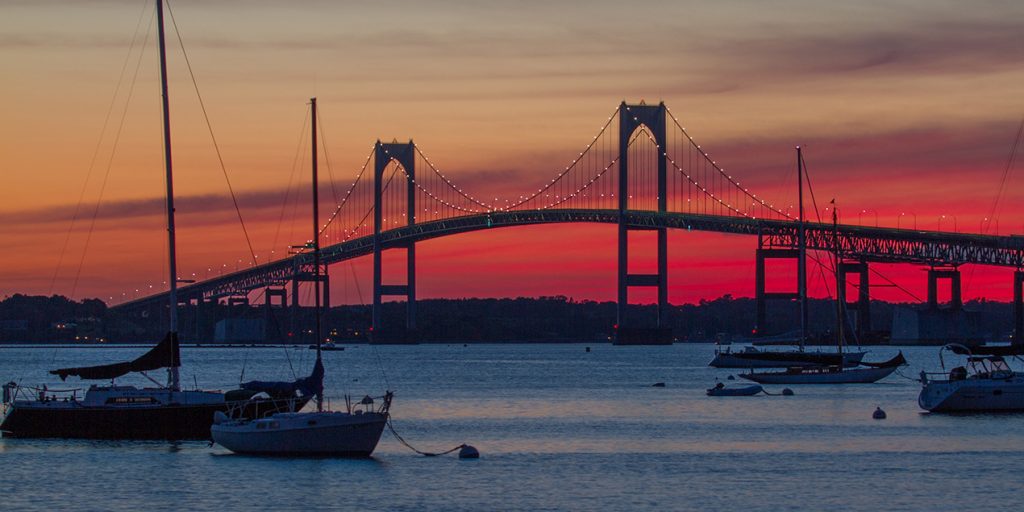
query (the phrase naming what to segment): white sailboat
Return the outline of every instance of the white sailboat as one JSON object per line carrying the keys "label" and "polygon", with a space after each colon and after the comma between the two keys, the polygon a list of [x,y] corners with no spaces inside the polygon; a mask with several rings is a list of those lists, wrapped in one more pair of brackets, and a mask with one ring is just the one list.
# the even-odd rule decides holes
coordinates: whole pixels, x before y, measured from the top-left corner
{"label": "white sailboat", "polygon": [[[940,363],[944,371],[940,374],[921,372],[920,379],[922,386],[918,399],[919,406],[930,412],[975,412],[1024,411],[1024,374],[1017,373],[1010,368],[1001,352],[1018,356],[1020,347],[981,347],[974,351],[962,345],[950,344],[940,348]],[[966,365],[954,367],[945,373],[944,351],[966,356]]]}
{"label": "white sailboat", "polygon": [[281,413],[260,419],[230,419],[228,415],[218,414],[210,430],[213,441],[236,453],[282,456],[307,456],[318,455],[367,457],[372,454],[377,445],[389,418],[389,410],[393,394],[389,391],[384,394],[379,405],[372,397],[367,396],[354,405],[346,396],[346,411],[323,410],[323,384],[324,368],[321,355],[323,339],[320,314],[320,256],[317,176],[316,99],[311,98],[312,131],[313,237],[310,247],[313,252],[316,319],[316,359],[313,372],[310,378],[315,389],[316,412]]}

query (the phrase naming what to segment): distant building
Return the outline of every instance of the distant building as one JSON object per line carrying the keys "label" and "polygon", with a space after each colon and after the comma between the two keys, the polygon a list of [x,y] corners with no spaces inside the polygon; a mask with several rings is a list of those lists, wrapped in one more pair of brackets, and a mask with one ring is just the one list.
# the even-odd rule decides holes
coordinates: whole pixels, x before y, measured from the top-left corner
{"label": "distant building", "polygon": [[942,345],[948,343],[959,343],[969,345],[979,344],[984,341],[981,328],[982,322],[981,312],[958,308],[937,308],[925,306],[895,306],[893,313],[891,344],[906,345]]}
{"label": "distant building", "polygon": [[0,320],[0,330],[5,331],[27,331],[29,326],[28,321],[23,319],[16,320]]}
{"label": "distant building", "polygon": [[216,322],[214,338],[216,342],[225,343],[252,342],[260,342],[265,340],[265,323],[263,319],[244,319],[234,318],[232,319],[224,319]]}

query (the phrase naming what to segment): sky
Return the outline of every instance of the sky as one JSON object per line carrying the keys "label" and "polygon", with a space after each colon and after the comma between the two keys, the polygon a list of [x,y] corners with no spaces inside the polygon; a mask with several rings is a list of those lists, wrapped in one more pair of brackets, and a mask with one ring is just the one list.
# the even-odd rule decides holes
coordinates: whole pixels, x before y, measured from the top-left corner
{"label": "sky", "polygon": [[[317,96],[335,186],[345,188],[362,166],[375,140],[414,140],[451,179],[477,195],[514,198],[550,180],[581,151],[620,102],[663,101],[714,158],[751,189],[781,205],[796,203],[792,147],[803,146],[818,200],[836,198],[846,212],[843,223],[1024,234],[1024,184],[1020,166],[1007,167],[1024,111],[1024,4],[1019,2],[613,1],[453,1],[405,2],[176,0],[169,2],[201,95],[197,96],[172,25],[168,28],[179,260],[182,277],[201,277],[247,265],[251,260],[202,111],[206,112],[255,250],[266,257],[306,240],[303,215],[281,207],[283,192],[308,188],[293,172],[308,99]],[[120,302],[162,287],[166,270],[159,98],[151,1],[4,0],[0,20],[0,244],[0,293],[60,294]],[[577,224],[503,229],[432,240],[418,245],[419,297],[569,296],[577,299],[613,300],[615,293],[615,226]],[[676,303],[754,294],[754,238],[695,232],[670,234],[670,301]],[[369,260],[331,268],[334,302],[368,302]],[[965,298],[1011,298],[1011,270],[964,267]],[[877,265],[878,270],[905,288],[880,287],[871,294],[887,300],[912,301],[925,297],[925,274],[920,267]],[[793,271],[783,264],[769,283],[774,290],[790,287]],[[638,266],[650,265],[654,248],[637,241]],[[811,271],[812,295],[825,296],[825,280]],[[653,293],[639,291],[630,300],[653,301]],[[389,254],[384,269],[401,266],[399,257]]]}

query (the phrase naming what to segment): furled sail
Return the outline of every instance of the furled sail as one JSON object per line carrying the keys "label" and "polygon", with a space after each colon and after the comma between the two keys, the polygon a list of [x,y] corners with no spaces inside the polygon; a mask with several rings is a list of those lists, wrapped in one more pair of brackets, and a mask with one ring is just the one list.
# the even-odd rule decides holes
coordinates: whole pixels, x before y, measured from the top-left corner
{"label": "furled sail", "polygon": [[274,396],[289,396],[298,390],[303,396],[310,396],[322,393],[323,389],[323,381],[325,370],[320,358],[317,358],[313,369],[310,376],[292,381],[253,381],[242,383],[241,388],[247,390],[258,392],[264,392]]}
{"label": "furled sail", "polygon": [[179,341],[176,333],[169,333],[163,340],[146,353],[132,361],[95,366],[57,369],[50,372],[64,380],[69,376],[76,376],[82,379],[99,380],[113,379],[132,372],[140,372],[170,367],[177,367],[181,366]]}

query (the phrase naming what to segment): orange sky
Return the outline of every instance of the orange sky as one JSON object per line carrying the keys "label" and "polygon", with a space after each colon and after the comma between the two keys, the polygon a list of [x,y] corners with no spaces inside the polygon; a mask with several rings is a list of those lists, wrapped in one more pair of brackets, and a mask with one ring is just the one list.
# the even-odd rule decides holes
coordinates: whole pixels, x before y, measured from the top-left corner
{"label": "orange sky", "polygon": [[[781,205],[795,202],[792,146],[804,144],[818,199],[835,197],[847,212],[844,222],[889,225],[917,222],[920,229],[948,228],[974,232],[991,212],[1024,106],[1024,5],[1007,2],[772,2],[491,2],[175,1],[171,3],[221,150],[258,254],[305,241],[305,210],[279,224],[282,194],[289,182],[309,97],[318,96],[336,187],[346,187],[377,139],[413,139],[452,179],[480,195],[515,197],[553,178],[588,142],[620,101],[665,101],[695,139],[746,186]],[[0,173],[0,293],[59,293],[121,301],[164,281],[161,147],[154,43],[131,45],[137,23],[145,36],[154,10],[148,1],[46,2],[6,1],[0,23]],[[615,230],[612,226],[568,225],[515,228],[430,241],[419,245],[420,297],[559,295],[605,300],[614,298]],[[250,259],[179,47],[171,32],[171,92],[179,220],[180,269],[185,277],[230,269]],[[695,233],[671,234],[671,301],[678,303],[753,292],[753,238]],[[1024,186],[1018,169],[1011,169],[997,212],[1000,233],[1024,233]],[[967,297],[1009,298],[1009,271],[966,270]],[[332,267],[336,301],[359,302],[348,265]],[[879,267],[923,298],[924,273],[909,267]],[[62,258],[61,253],[80,195],[84,205]],[[364,296],[369,288],[368,264],[355,263]],[[874,296],[911,301],[911,297],[884,287]],[[87,228],[102,187],[102,202],[91,238]],[[125,104],[127,112],[114,158],[109,157]],[[114,97],[122,67],[127,77]]]}

